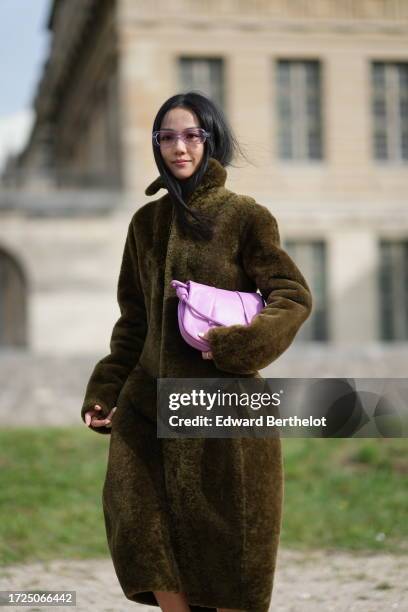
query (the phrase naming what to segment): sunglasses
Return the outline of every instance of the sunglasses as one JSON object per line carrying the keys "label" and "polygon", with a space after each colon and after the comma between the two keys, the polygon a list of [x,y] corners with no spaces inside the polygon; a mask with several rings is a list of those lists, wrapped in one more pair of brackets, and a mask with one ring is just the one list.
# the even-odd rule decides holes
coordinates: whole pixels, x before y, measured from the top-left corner
{"label": "sunglasses", "polygon": [[196,146],[205,142],[210,135],[207,131],[201,128],[188,128],[181,132],[177,132],[172,130],[157,130],[152,133],[153,142],[155,146],[170,147],[176,143],[178,138],[181,138],[186,145],[191,146]]}

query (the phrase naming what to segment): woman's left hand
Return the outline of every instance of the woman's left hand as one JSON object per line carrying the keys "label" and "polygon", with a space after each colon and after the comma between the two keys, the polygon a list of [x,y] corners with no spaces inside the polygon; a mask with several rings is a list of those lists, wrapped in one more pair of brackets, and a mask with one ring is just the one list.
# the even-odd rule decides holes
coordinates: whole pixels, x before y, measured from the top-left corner
{"label": "woman's left hand", "polygon": [[[203,359],[213,359],[213,356],[211,351],[204,351],[206,352],[202,352],[202,355]],[[198,333],[199,336],[205,340],[207,340],[207,333]]]}

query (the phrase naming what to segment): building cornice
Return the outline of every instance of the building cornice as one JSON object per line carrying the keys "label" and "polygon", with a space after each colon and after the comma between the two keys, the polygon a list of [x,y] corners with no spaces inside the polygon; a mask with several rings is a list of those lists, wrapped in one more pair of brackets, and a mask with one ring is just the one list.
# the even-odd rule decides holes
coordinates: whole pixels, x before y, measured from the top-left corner
{"label": "building cornice", "polygon": [[408,3],[404,0],[306,0],[300,1],[286,0],[208,0],[201,2],[194,0],[180,0],[176,2],[170,2],[166,0],[156,0],[150,3],[143,0],[123,0],[121,10],[123,14],[142,20],[150,17],[155,21],[174,18],[179,21],[196,17],[205,18],[215,23],[219,20],[227,20],[230,24],[235,22],[253,20],[262,21],[266,19],[271,22],[283,20],[322,20],[326,22],[337,20],[344,22],[354,22],[359,21],[366,22],[408,22]]}
{"label": "building cornice", "polygon": [[207,36],[209,31],[234,31],[251,34],[255,32],[298,33],[319,33],[326,34],[330,33],[361,34],[378,33],[392,35],[406,35],[408,31],[408,21],[394,22],[355,20],[330,20],[318,19],[314,20],[274,19],[245,19],[241,17],[227,18],[215,20],[206,16],[191,18],[191,16],[185,16],[181,18],[161,16],[155,19],[145,15],[138,15],[130,20],[122,21],[121,26],[125,28],[131,24],[135,25],[141,30],[171,30],[190,29],[206,31]]}

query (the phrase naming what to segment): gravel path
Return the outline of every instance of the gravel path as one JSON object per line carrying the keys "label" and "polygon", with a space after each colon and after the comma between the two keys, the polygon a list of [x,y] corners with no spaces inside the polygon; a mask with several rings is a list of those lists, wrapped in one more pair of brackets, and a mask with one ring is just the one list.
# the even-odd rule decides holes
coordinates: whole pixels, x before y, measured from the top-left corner
{"label": "gravel path", "polygon": [[[271,612],[379,612],[406,611],[408,599],[408,556],[395,556],[387,554],[365,555],[354,553],[316,551],[311,553],[306,553],[279,548]],[[0,590],[34,589],[55,590],[75,590],[77,601],[76,610],[80,612],[127,612],[158,612],[159,608],[135,604],[125,598],[119,585],[110,559],[80,561],[58,560],[27,565],[0,567]],[[60,611],[61,607],[24,607],[24,610],[53,610]]]}

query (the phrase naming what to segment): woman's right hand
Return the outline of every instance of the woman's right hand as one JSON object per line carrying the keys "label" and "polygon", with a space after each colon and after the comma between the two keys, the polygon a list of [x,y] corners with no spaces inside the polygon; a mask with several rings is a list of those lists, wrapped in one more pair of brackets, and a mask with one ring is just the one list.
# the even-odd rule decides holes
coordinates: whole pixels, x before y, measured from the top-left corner
{"label": "woman's right hand", "polygon": [[85,422],[86,426],[91,427],[89,426],[96,427],[103,427],[101,426],[111,427],[113,415],[117,408],[117,405],[110,411],[106,418],[97,418],[102,408],[99,404],[95,404],[94,408],[90,410],[85,413]]}

